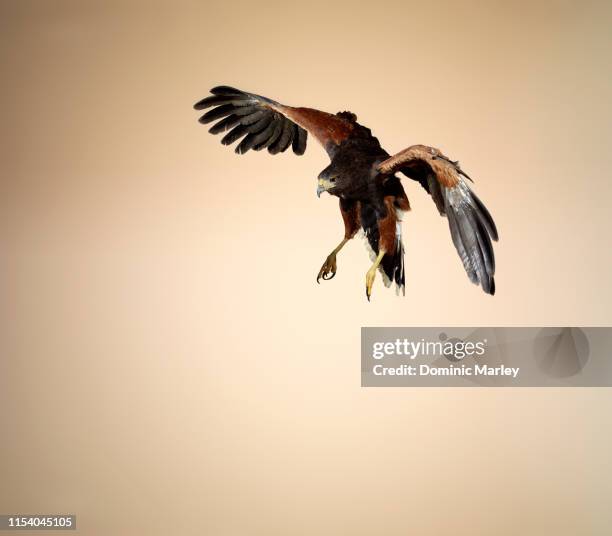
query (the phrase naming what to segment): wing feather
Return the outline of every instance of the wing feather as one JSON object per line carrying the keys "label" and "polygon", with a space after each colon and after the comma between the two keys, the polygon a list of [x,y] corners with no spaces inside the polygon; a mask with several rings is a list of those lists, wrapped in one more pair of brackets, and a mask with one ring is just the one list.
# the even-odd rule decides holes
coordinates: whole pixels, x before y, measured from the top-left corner
{"label": "wing feather", "polygon": [[264,148],[267,144],[271,143],[272,137],[274,133],[278,126],[283,124],[283,120],[277,117],[272,117],[269,123],[264,129],[259,131],[256,136],[253,144],[252,149],[256,150],[260,150]]}
{"label": "wing feather", "polygon": [[[283,105],[265,97],[227,86],[217,86],[210,90],[211,94],[193,105],[196,110],[210,109],[198,120],[204,124],[221,120],[209,129],[209,133],[216,134],[232,129],[230,133],[223,137],[222,143],[228,145],[245,136],[236,150],[240,155],[250,149],[259,150],[266,148],[272,154],[286,151],[291,145],[294,154],[301,155],[306,151],[308,132],[315,137],[332,158],[337,146],[350,136],[355,126],[355,115],[345,113],[333,114],[309,108],[297,108]],[[270,127],[270,137],[251,135],[258,133],[265,127]],[[259,130],[250,130],[242,127],[257,124]],[[270,118],[265,124],[260,122],[269,114]]]}
{"label": "wing feather", "polygon": [[307,140],[306,132],[302,129],[300,129],[297,125],[294,127],[293,146],[293,152],[299,155],[304,154],[305,150],[306,150]]}
{"label": "wing feather", "polygon": [[217,134],[230,130],[221,140],[222,144],[229,145],[243,138],[235,149],[238,154],[243,154],[249,150],[261,150],[267,147],[271,154],[283,153],[290,145],[298,131],[301,144],[293,149],[296,154],[303,154],[307,132],[284,113],[285,108],[278,103],[268,98],[246,92],[227,86],[218,86],[210,90],[212,94],[193,105],[196,110],[202,110],[210,108],[199,120],[203,125],[221,119],[209,129],[210,133]]}
{"label": "wing feather", "polygon": [[250,105],[253,101],[239,98],[239,96],[225,95],[213,95],[203,99],[194,105],[194,109],[198,110],[202,110],[208,108],[212,106],[217,106],[230,104],[237,107]]}
{"label": "wing feather", "polygon": [[233,143],[248,133],[247,125],[240,124],[234,128],[226,135],[222,138],[221,143],[224,145],[229,145]]}
{"label": "wing feather", "polygon": [[275,136],[271,138],[267,146],[269,154],[276,154],[285,151],[288,147],[291,141],[293,134],[293,129],[298,127],[289,121],[284,121],[281,126],[281,128],[274,132]]}
{"label": "wing feather", "polygon": [[241,118],[233,114],[229,116],[218,122],[209,129],[210,134],[217,134],[225,131],[235,126],[240,123]]}
{"label": "wing feather", "polygon": [[421,145],[416,145],[403,150],[378,164],[378,171],[384,175],[391,175],[398,171],[419,182],[432,197],[440,214],[448,218],[451,237],[468,277],[472,282],[481,286],[486,293],[495,294],[495,261],[492,241],[498,241],[497,229],[489,212],[482,202],[470,188],[463,177],[469,178],[461,169],[458,162],[451,161],[437,149]]}

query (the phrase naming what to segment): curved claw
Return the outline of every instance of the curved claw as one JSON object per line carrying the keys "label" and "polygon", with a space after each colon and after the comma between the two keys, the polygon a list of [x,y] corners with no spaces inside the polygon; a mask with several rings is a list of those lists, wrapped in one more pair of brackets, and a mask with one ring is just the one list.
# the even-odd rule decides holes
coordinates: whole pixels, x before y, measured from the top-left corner
{"label": "curved claw", "polygon": [[331,279],[335,276],[337,271],[336,264],[335,256],[329,256],[324,263],[319,272],[317,276],[317,283],[320,284],[320,279],[326,280],[326,281]]}
{"label": "curved claw", "polygon": [[372,269],[370,269],[366,274],[366,296],[369,303],[371,296],[372,292],[372,288],[375,278],[376,272],[376,268]]}
{"label": "curved claw", "polygon": [[377,270],[385,254],[385,251],[381,249],[375,261],[371,267],[366,274],[366,296],[369,302],[371,295],[372,291],[372,287],[374,282]]}

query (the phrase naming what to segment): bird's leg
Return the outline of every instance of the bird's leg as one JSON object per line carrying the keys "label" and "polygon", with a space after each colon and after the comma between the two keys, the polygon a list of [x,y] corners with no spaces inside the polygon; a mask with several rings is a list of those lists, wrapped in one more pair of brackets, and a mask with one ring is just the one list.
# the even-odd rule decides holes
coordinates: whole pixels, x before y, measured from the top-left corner
{"label": "bird's leg", "polygon": [[349,238],[344,238],[334,250],[328,255],[319,272],[317,278],[317,282],[318,284],[320,279],[327,280],[332,279],[335,275],[337,270],[336,257],[337,253],[342,249],[347,242],[348,242]]}
{"label": "bird's leg", "polygon": [[366,276],[366,295],[369,302],[370,300],[371,293],[377,269],[385,254],[385,251],[381,249],[376,259],[369,270],[367,271]]}

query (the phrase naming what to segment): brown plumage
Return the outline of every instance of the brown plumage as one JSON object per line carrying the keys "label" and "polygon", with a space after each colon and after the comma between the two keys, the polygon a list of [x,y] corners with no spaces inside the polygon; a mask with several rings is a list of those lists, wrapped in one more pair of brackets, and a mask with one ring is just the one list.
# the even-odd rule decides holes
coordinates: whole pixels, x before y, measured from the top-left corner
{"label": "brown plumage", "polygon": [[340,198],[339,205],[345,228],[344,238],[349,239],[353,238],[361,228],[360,209],[362,204],[358,201],[350,201]]}
{"label": "brown plumage", "polygon": [[350,136],[354,128],[354,124],[339,116],[309,108],[295,108],[287,106],[277,105],[274,109],[278,111],[314,136],[321,145],[326,148],[330,146],[337,146]]}
{"label": "brown plumage", "polygon": [[225,145],[240,141],[235,150],[240,155],[251,149],[258,151],[266,148],[273,155],[291,148],[297,155],[305,153],[308,132],[321,144],[328,154],[331,162],[318,176],[318,195],[325,192],[338,197],[345,230],[344,239],[327,257],[316,279],[332,279],[337,271],[336,254],[362,228],[370,246],[374,263],[366,275],[366,294],[369,300],[376,271],[380,271],[387,286],[394,282],[403,292],[405,284],[404,250],[401,238],[401,213],[411,208],[400,180],[395,174],[399,172],[420,183],[431,196],[440,214],[448,218],[452,239],[470,280],[490,294],[495,294],[495,264],[492,242],[498,239],[497,229],[487,209],[469,187],[465,179],[471,180],[456,161],[451,160],[435,148],[416,144],[392,156],[387,153],[369,130],[358,123],[355,114],[346,111],[333,114],[309,108],[286,106],[267,98],[225,86],[211,89],[212,95],[194,105],[197,110],[212,108],[199,119],[204,124],[217,121],[209,130],[213,135],[228,131],[221,141]]}

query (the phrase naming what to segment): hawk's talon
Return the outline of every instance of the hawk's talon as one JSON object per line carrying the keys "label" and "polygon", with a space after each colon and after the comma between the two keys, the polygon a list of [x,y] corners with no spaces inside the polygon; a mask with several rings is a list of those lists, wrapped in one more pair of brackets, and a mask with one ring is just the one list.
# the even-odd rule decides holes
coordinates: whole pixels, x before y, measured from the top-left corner
{"label": "hawk's talon", "polygon": [[372,287],[374,282],[377,270],[381,262],[383,257],[385,254],[384,250],[380,250],[378,255],[371,268],[367,271],[366,276],[366,296],[369,302],[371,295],[372,291]]}
{"label": "hawk's talon", "polygon": [[335,253],[327,257],[318,274],[317,279],[317,283],[319,283],[320,279],[326,280],[326,281],[331,279],[335,276],[337,271],[336,257]]}
{"label": "hawk's talon", "polygon": [[371,296],[373,284],[374,283],[377,267],[375,266],[369,270],[366,274],[366,296],[369,302]]}

